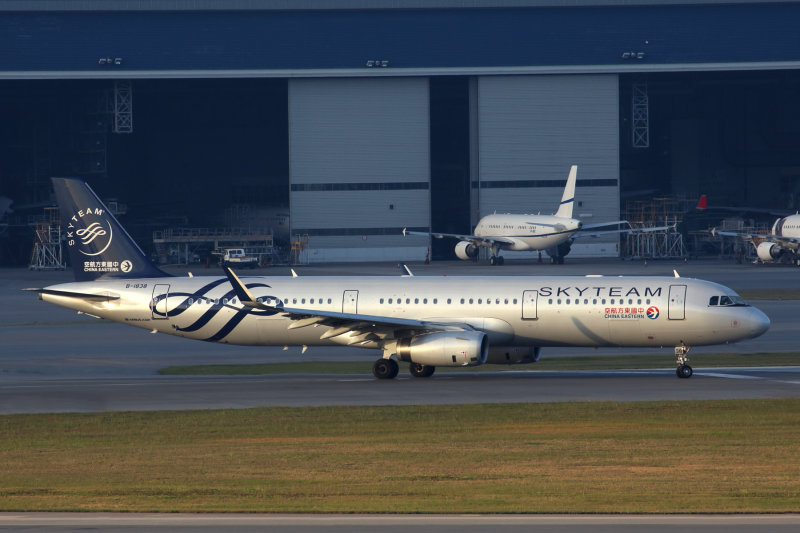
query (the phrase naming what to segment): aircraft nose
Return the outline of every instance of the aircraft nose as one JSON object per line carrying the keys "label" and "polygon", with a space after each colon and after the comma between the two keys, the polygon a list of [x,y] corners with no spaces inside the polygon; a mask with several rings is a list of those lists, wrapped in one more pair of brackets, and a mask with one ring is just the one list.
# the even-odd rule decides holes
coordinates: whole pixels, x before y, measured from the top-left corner
{"label": "aircraft nose", "polygon": [[767,315],[758,309],[752,307],[748,321],[749,323],[750,337],[752,338],[760,336],[769,329],[771,322]]}

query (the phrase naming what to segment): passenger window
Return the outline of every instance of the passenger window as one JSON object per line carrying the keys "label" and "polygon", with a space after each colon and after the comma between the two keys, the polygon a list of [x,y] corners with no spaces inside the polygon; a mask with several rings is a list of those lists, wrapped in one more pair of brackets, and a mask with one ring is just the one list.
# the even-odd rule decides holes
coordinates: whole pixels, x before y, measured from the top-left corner
{"label": "passenger window", "polygon": [[331,299],[329,298],[328,297],[327,303],[330,304],[332,303]]}
{"label": "passenger window", "polygon": [[428,302],[427,303],[427,298],[426,298],[424,299],[423,300],[423,304],[427,304]]}
{"label": "passenger window", "polygon": [[452,300],[449,298],[448,297],[447,302],[448,305],[452,303]]}
{"label": "passenger window", "polygon": [[515,299],[517,298],[513,299],[513,304],[517,304],[517,299]]}
{"label": "passenger window", "polygon": [[647,306],[648,305],[651,303],[650,299],[647,299],[646,302]]}
{"label": "passenger window", "polygon": [[464,304],[465,302],[464,298],[461,298],[460,301],[461,304]]}
{"label": "passenger window", "polygon": [[606,300],[604,299],[602,299],[601,302],[602,305],[605,305],[606,304]]}
{"label": "passenger window", "polygon": [[415,304],[419,304],[419,299],[417,298],[415,298],[414,301]]}
{"label": "passenger window", "polygon": [[509,303],[508,299],[504,299],[504,304],[508,305],[507,304]]}
{"label": "passenger window", "polygon": [[592,303],[594,304],[592,305],[596,305],[597,303],[597,299],[593,299]]}
{"label": "passenger window", "polygon": [[436,298],[433,299],[433,304],[437,304],[438,303],[438,299]]}
{"label": "passenger window", "polygon": [[478,299],[478,304],[481,304],[482,303],[482,299]]}
{"label": "passenger window", "polygon": [[584,304],[588,304],[588,299],[584,299]]}
{"label": "passenger window", "polygon": [[557,299],[557,304],[560,305],[561,303],[561,299]]}
{"label": "passenger window", "polygon": [[568,305],[572,302],[571,301],[570,299],[566,299],[566,305]]}
{"label": "passenger window", "polygon": [[548,304],[552,305],[553,301],[552,297],[551,299],[548,300]]}
{"label": "passenger window", "polygon": [[302,298],[301,303],[304,304],[306,303],[306,299],[304,298]]}
{"label": "passenger window", "polygon": [[719,302],[719,297],[717,296],[712,296],[709,301],[709,306],[717,306]]}
{"label": "passenger window", "polygon": [[379,301],[380,304],[383,304],[384,303],[384,299],[382,297]]}
{"label": "passenger window", "polygon": [[639,299],[637,301],[637,305],[641,305],[642,301],[643,300]]}
{"label": "passenger window", "polygon": [[410,304],[410,299],[408,298],[406,298],[406,304]]}
{"label": "passenger window", "polygon": [[473,304],[473,302],[474,302],[472,298],[469,299],[469,304]]}

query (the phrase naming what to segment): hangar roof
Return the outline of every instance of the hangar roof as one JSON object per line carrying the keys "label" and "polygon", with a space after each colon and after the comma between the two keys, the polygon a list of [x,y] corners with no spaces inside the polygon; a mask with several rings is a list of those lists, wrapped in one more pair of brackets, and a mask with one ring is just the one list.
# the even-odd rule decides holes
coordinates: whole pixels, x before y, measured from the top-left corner
{"label": "hangar roof", "polygon": [[0,50],[0,78],[112,78],[363,76],[687,71],[699,70],[794,69],[800,67],[800,35],[795,26],[800,17],[799,2],[720,1],[552,0],[326,0],[0,0]]}

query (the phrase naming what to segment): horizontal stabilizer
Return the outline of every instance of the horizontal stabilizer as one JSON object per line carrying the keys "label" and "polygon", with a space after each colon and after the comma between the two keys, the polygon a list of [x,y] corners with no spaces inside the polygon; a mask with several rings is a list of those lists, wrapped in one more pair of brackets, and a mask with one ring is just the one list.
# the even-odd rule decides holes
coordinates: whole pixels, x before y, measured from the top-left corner
{"label": "horizontal stabilizer", "polygon": [[120,296],[115,296],[104,294],[98,294],[82,293],[41,288],[26,288],[25,291],[37,291],[40,295],[44,294],[63,297],[80,299],[93,302],[112,301],[119,300]]}

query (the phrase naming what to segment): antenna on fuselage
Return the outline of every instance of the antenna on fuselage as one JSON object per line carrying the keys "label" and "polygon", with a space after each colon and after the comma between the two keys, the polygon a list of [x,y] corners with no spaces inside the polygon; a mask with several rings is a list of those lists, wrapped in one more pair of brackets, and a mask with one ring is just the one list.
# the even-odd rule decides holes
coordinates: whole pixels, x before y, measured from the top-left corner
{"label": "antenna on fuselage", "polygon": [[677,271],[678,270],[673,269],[674,277],[676,278],[680,278],[680,276]]}
{"label": "antenna on fuselage", "polygon": [[292,269],[290,269],[291,273],[293,278],[295,278],[299,277],[296,272]]}

